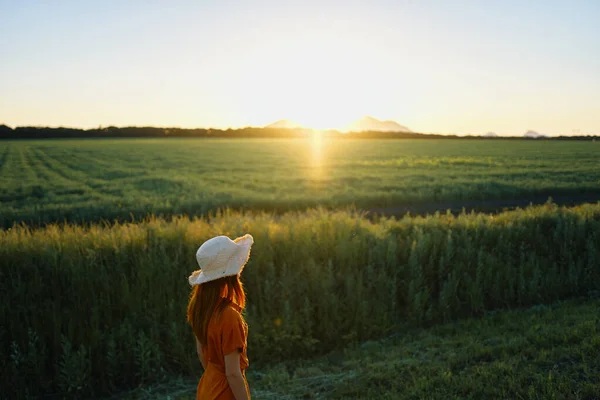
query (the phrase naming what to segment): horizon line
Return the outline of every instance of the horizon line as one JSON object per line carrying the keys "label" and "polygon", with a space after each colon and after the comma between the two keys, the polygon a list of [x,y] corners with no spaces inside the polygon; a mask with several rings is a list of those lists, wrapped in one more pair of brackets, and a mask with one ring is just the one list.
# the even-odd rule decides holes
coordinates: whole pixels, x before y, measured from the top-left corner
{"label": "horizon line", "polygon": [[527,130],[523,133],[500,134],[490,131],[483,133],[456,133],[426,132],[412,131],[408,132],[402,131],[387,131],[373,130],[345,131],[333,128],[326,129],[322,129],[307,127],[284,127],[254,126],[250,125],[238,127],[229,127],[225,128],[211,127],[194,127],[172,126],[146,125],[100,125],[97,127],[78,127],[66,125],[18,125],[13,127],[6,123],[0,123],[0,126],[5,126],[13,131],[19,128],[54,129],[69,129],[85,131],[101,130],[109,128],[123,129],[128,128],[142,128],[165,129],[194,130],[198,129],[205,130],[215,130],[219,131],[253,129],[295,130],[313,131],[322,132],[335,132],[342,134],[367,132],[396,133],[426,135],[457,136],[479,136],[494,135],[489,137],[522,137],[529,132],[533,132],[542,137],[571,137],[600,136],[600,133],[572,133],[544,134],[531,130]]}

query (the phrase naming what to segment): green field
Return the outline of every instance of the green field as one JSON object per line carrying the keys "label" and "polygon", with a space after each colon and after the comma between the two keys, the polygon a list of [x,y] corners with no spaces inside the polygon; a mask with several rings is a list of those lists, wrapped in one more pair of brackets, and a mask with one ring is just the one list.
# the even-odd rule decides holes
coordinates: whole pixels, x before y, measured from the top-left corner
{"label": "green field", "polygon": [[19,221],[38,223],[54,221],[88,221],[160,214],[204,215],[208,211],[224,207],[272,210],[301,209],[318,205],[330,206],[355,205],[360,208],[383,207],[444,201],[527,198],[534,195],[555,196],[563,194],[600,193],[599,145],[593,142],[470,140],[291,140],[149,139],[91,140],[0,141],[0,223],[5,227]]}
{"label": "green field", "polygon": [[[220,233],[234,237],[249,231],[255,238],[252,255],[242,277],[249,297],[246,318],[250,328],[248,353],[253,371],[264,371],[282,362],[339,351],[398,332],[470,317],[481,317],[494,310],[553,303],[568,298],[594,295],[600,288],[600,204],[567,208],[547,205],[492,215],[472,214],[370,220],[346,211],[313,210],[281,214],[227,212],[208,218],[151,219],[140,223],[71,225],[51,225],[37,229],[19,225],[0,232],[0,359],[0,387],[9,398],[54,394],[58,397],[84,398],[118,393],[134,387],[152,385],[171,376],[198,377],[202,371],[194,351],[192,333],[185,321],[185,308],[189,292],[186,276],[197,267],[193,256],[199,244]],[[448,372],[441,357],[432,372]],[[541,347],[533,341],[524,356],[529,357]],[[544,342],[544,346],[561,345],[560,337]],[[379,379],[382,386],[395,385],[383,374]],[[529,367],[546,375],[546,364]],[[516,398],[516,391],[507,386],[506,398]],[[347,390],[362,391],[360,382]],[[446,394],[461,393],[457,385]],[[588,357],[574,352],[571,357]],[[597,340],[588,344],[597,349]],[[374,394],[375,387],[364,393]]]}
{"label": "green field", "polygon": [[[248,378],[253,398],[271,400],[316,399],[412,399],[416,400],[483,399],[556,399],[597,400],[600,392],[600,299],[585,300],[577,299],[546,306],[535,306],[528,309],[487,313],[483,318],[461,320],[426,329],[399,331],[384,339],[366,342],[311,359],[292,360],[249,370]],[[114,397],[124,400],[194,400],[197,380],[180,377],[146,385],[131,392]]]}
{"label": "green field", "polygon": [[[597,300],[555,308],[564,299],[598,297],[600,289],[600,203],[567,208],[551,204],[490,214],[440,212],[427,216],[367,219],[364,213],[343,207],[352,205],[362,209],[433,203],[515,199],[564,195],[573,197],[600,194],[597,143],[589,142],[477,140],[347,140],[101,139],[87,140],[0,141],[0,295],[0,387],[7,398],[85,398],[105,396],[121,397],[133,388],[133,398],[152,398],[149,391],[188,396],[191,382],[202,374],[184,312],[189,292],[187,277],[196,267],[194,253],[201,243],[212,236],[251,233],[256,240],[243,279],[248,295],[250,379],[256,398],[424,398],[593,398],[598,389],[598,325],[594,318]],[[500,310],[533,307],[529,312],[505,313],[501,320],[493,316]]]}

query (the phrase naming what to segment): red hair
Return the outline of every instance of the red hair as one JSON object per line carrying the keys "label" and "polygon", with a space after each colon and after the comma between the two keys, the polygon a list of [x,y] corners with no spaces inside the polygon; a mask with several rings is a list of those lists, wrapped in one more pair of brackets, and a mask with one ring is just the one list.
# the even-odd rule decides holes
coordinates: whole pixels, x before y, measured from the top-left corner
{"label": "red hair", "polygon": [[187,322],[190,324],[195,335],[202,345],[206,347],[208,327],[211,317],[216,313],[217,319],[227,306],[233,303],[243,309],[245,307],[246,297],[239,275],[235,275],[203,283],[199,285],[195,285],[192,290],[187,308]]}

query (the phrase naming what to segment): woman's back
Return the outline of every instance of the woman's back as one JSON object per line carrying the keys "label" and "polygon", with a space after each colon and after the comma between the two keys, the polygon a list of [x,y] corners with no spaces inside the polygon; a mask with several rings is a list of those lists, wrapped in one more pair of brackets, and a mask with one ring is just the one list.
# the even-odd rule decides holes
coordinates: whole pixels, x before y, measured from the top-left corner
{"label": "woman's back", "polygon": [[211,362],[224,369],[224,356],[237,350],[241,353],[240,364],[242,370],[246,369],[249,364],[246,353],[247,339],[247,325],[240,313],[241,309],[236,304],[232,303],[225,307],[221,314],[213,316],[209,325],[206,350],[203,348],[206,362]]}
{"label": "woman's back", "polygon": [[202,349],[206,363],[206,369],[199,383],[197,391],[197,399],[235,399],[234,395],[229,386],[225,373],[225,365],[224,356],[237,351],[240,355],[240,367],[243,372],[249,364],[246,352],[247,342],[247,326],[236,304],[232,303],[225,307],[221,313],[215,312],[208,326],[207,343]]}

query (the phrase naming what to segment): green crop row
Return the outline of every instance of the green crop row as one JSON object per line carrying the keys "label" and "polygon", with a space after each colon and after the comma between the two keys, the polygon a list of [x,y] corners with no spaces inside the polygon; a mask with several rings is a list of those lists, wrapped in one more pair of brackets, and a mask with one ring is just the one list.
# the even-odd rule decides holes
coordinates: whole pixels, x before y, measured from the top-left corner
{"label": "green crop row", "polygon": [[527,203],[533,196],[552,197],[600,193],[600,171],[597,167],[597,144],[591,142],[433,140],[298,140],[148,139],[124,140],[78,140],[0,141],[0,227],[10,227],[16,221],[39,225],[51,222],[86,222],[103,220],[129,220],[150,215],[182,215],[198,216],[223,208],[277,211],[299,210],[319,206],[334,207],[354,205],[362,209],[443,202],[522,199]]}

